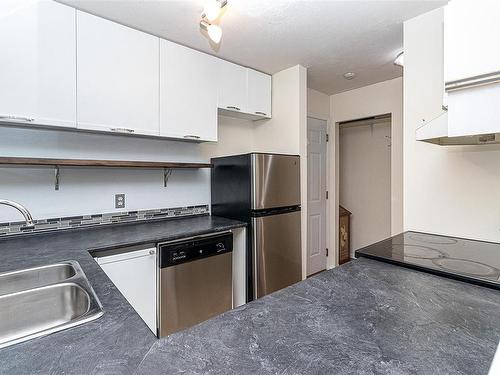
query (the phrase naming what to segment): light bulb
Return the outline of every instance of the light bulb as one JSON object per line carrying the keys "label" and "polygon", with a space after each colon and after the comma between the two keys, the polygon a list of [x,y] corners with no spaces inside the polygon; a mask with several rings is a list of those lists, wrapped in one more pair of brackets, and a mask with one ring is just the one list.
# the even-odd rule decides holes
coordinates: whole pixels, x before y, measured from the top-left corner
{"label": "light bulb", "polygon": [[215,25],[209,25],[207,29],[208,34],[210,38],[214,43],[219,44],[219,43],[221,40],[222,34],[222,30],[219,26]]}
{"label": "light bulb", "polygon": [[221,9],[221,3],[217,0],[206,0],[204,6],[203,15],[207,20],[211,22],[217,19],[220,13]]}

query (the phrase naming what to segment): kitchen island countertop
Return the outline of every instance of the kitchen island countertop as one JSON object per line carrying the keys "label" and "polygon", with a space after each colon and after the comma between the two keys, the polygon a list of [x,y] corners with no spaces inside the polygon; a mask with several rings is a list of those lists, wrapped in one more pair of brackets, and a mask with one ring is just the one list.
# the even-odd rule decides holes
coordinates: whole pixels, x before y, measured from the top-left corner
{"label": "kitchen island countertop", "polygon": [[114,226],[5,239],[0,240],[0,272],[74,259],[80,263],[104,307],[105,316],[86,324],[0,350],[0,374],[46,374],[50,373],[83,374],[309,374],[487,374],[500,336],[500,293],[494,290],[368,259],[358,259],[245,305],[179,333],[157,340],[147,327],[90,256],[87,250],[103,247],[153,242],[244,226],[240,222],[209,216],[203,216],[150,223]]}

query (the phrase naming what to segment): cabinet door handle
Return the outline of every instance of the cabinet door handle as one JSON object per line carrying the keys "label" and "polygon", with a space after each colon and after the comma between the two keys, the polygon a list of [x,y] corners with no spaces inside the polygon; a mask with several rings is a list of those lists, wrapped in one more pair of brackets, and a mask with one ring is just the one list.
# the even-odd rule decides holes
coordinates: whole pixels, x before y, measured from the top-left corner
{"label": "cabinet door handle", "polygon": [[0,115],[0,119],[11,120],[19,120],[28,122],[32,122],[36,119],[29,117],[24,116],[8,115]]}
{"label": "cabinet door handle", "polygon": [[267,116],[267,114],[263,112],[257,111],[256,110],[255,114],[264,115],[262,116]]}
{"label": "cabinet door handle", "polygon": [[154,250],[150,250],[149,253],[149,255],[153,255],[157,252]]}
{"label": "cabinet door handle", "polygon": [[194,135],[184,135],[184,138],[187,139],[200,139],[200,136]]}
{"label": "cabinet door handle", "polygon": [[110,130],[114,132],[129,133],[134,133],[134,130],[133,129],[125,128],[110,128]]}
{"label": "cabinet door handle", "polygon": [[240,111],[240,108],[235,106],[227,106],[226,108],[230,109],[234,109],[235,110]]}

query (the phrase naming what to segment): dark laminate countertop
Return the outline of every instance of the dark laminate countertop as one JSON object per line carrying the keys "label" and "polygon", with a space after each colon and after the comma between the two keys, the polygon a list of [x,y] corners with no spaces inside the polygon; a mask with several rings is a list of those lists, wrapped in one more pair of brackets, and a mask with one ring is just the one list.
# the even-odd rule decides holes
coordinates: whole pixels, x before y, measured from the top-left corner
{"label": "dark laminate countertop", "polygon": [[134,242],[151,242],[168,237],[242,225],[231,221],[208,216],[157,223],[95,229],[62,234],[38,236],[0,241],[0,271],[70,259],[79,260],[107,312],[102,318],[82,326],[0,350],[0,374],[32,373],[181,374],[486,374],[500,336],[500,295],[498,291],[368,259],[358,259],[224,314],[192,328],[160,340],[156,339],[88,254],[85,249]]}
{"label": "dark laminate countertop", "polygon": [[105,313],[101,318],[74,328],[5,348],[0,349],[0,374],[128,374],[132,374],[157,339],[92,258],[88,250],[108,247],[157,242],[246,226],[241,222],[207,215],[143,223],[115,225],[6,238],[0,239],[0,272],[49,264],[67,260],[75,260],[79,262],[103,306]]}

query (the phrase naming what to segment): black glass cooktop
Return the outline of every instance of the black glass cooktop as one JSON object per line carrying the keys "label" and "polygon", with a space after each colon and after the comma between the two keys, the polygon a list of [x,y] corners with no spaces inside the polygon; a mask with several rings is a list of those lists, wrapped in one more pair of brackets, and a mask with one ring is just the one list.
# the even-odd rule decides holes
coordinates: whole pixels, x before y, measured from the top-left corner
{"label": "black glass cooktop", "polygon": [[500,289],[500,243],[495,243],[471,240],[409,231],[379,242],[356,251],[356,257],[367,257],[429,272],[482,285]]}

